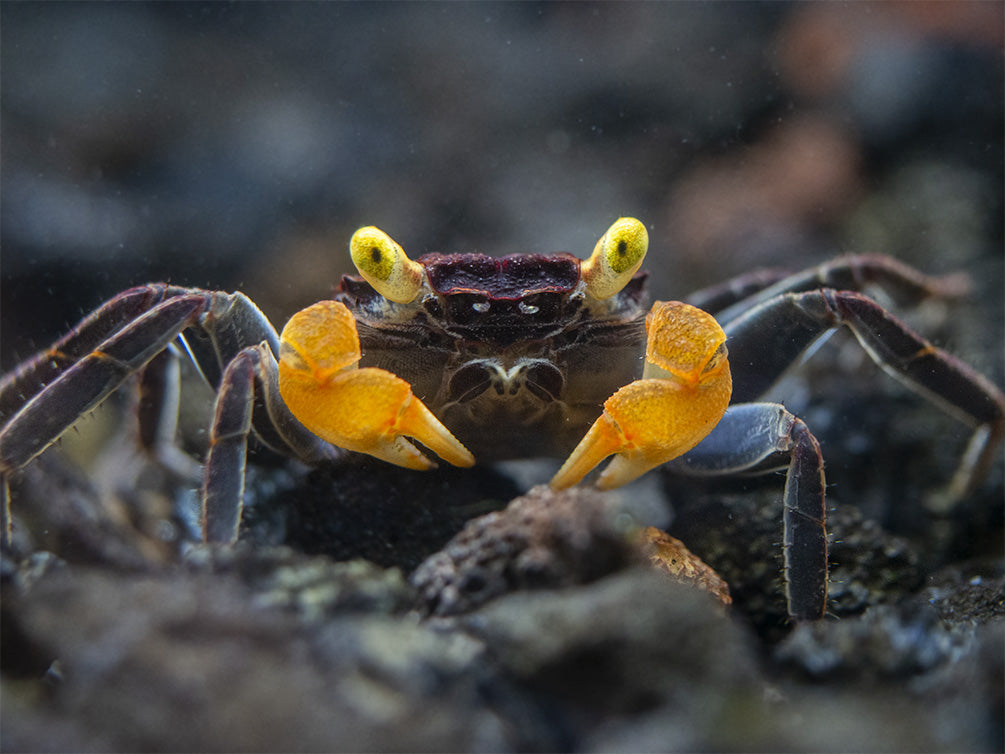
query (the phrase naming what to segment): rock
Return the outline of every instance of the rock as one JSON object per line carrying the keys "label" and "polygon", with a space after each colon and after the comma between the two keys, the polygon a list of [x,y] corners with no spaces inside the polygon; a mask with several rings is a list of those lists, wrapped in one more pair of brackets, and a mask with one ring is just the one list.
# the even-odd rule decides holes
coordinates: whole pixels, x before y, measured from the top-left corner
{"label": "rock", "polygon": [[625,530],[626,523],[618,518],[619,506],[616,498],[582,486],[557,493],[546,486],[539,486],[510,503],[504,511],[489,514],[471,521],[440,551],[429,557],[412,573],[411,582],[419,591],[429,614],[447,615],[465,612],[513,590],[552,588],[586,583],[642,560],[642,550]]}
{"label": "rock", "polygon": [[179,571],[152,576],[126,575],[81,567],[55,573],[26,594],[5,601],[3,615],[17,631],[3,630],[5,660],[29,638],[35,656],[57,661],[60,680],[48,688],[40,681],[5,682],[2,735],[3,750],[225,750],[229,751],[506,750],[528,746],[514,715],[530,720],[535,712],[508,691],[507,681],[481,662],[481,643],[461,635],[445,635],[411,620],[403,620],[372,611],[332,610],[324,623],[304,620],[294,611],[261,606],[260,595],[232,575]]}
{"label": "rock", "polygon": [[204,545],[192,549],[186,557],[186,564],[195,569],[226,578],[236,578],[254,594],[254,604],[259,607],[275,608],[294,613],[306,622],[322,621],[334,615],[353,613],[377,615],[400,615],[413,607],[417,601],[415,593],[409,586],[398,569],[384,569],[366,560],[335,562],[323,556],[306,556],[286,547],[262,547],[240,542],[233,546]]}
{"label": "rock", "polygon": [[857,620],[823,621],[801,624],[776,648],[775,656],[783,664],[797,667],[814,678],[859,678],[871,683],[877,680],[903,680],[929,671],[948,660],[962,646],[962,637],[949,631],[940,623],[937,612],[926,604],[913,611],[885,605],[870,608]]}
{"label": "rock", "polygon": [[[741,745],[742,733],[712,722],[732,714],[733,705],[764,712],[751,635],[723,615],[713,600],[699,591],[672,582],[659,571],[640,566],[583,586],[562,590],[509,594],[458,620],[463,628],[484,642],[491,657],[521,682],[528,691],[555,708],[556,720],[576,742],[574,748],[595,748],[614,731],[658,710],[665,712],[663,748],[688,750],[713,749],[728,745]],[[614,748],[631,751],[635,742],[629,738]]]}

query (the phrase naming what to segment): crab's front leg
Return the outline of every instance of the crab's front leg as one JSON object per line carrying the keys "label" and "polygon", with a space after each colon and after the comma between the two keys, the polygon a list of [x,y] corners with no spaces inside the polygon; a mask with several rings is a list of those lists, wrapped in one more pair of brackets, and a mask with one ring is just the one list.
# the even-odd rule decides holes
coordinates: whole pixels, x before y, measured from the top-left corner
{"label": "crab's front leg", "polygon": [[304,426],[329,443],[348,450],[366,453],[396,465],[422,470],[436,465],[405,438],[413,438],[453,465],[468,467],[474,464],[474,457],[440,422],[412,392],[407,382],[385,370],[376,368],[356,368],[361,355],[355,322],[349,310],[339,302],[323,301],[292,316],[281,334],[279,373],[280,394],[289,409]]}
{"label": "crab's front leg", "polygon": [[605,402],[603,412],[551,481],[552,488],[561,489],[574,485],[609,455],[615,456],[601,474],[596,484],[603,489],[618,487],[692,449],[716,426],[727,408],[731,393],[731,379],[725,346],[726,335],[712,316],[692,306],[678,302],[657,302],[647,317],[647,351],[643,377],[623,387]]}

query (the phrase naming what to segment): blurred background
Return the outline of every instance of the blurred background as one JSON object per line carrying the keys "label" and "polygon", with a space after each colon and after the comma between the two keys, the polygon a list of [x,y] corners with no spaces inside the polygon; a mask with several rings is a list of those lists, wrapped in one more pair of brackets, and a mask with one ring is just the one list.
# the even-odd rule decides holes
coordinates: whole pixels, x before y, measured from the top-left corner
{"label": "blurred background", "polygon": [[[890,254],[932,274],[967,272],[975,285],[968,299],[904,312],[910,323],[1001,385],[1005,384],[1003,39],[1005,2],[289,3],[0,2],[0,372],[10,370],[121,289],[152,281],[247,292],[279,328],[292,313],[326,296],[351,267],[347,240],[363,224],[381,226],[413,256],[435,251],[590,253],[598,236],[621,214],[638,217],[648,225],[653,295],[668,300],[758,267],[802,268],[847,252]],[[668,675],[667,712],[660,712],[647,678],[673,662],[662,633],[637,645],[648,655],[625,673],[629,715],[613,726],[588,684],[616,677],[604,648],[636,644],[637,630],[576,644],[565,658],[543,649],[540,678],[590,702],[570,716],[537,687],[529,704],[560,728],[579,718],[602,733],[581,739],[589,750],[740,747],[769,750],[992,749],[1001,743],[1001,634],[985,633],[979,652],[963,641],[977,616],[1001,616],[1003,463],[970,502],[946,513],[920,504],[951,476],[971,431],[881,374],[847,333],[838,335],[772,395],[805,419],[824,447],[831,512],[832,608],[845,618],[807,657],[831,674],[783,692],[785,673],[761,646],[749,655],[766,668],[751,698],[733,634],[707,634],[713,663],[684,640],[686,676]],[[349,633],[294,632],[290,655],[265,654],[274,623],[236,628],[230,592],[172,592],[88,579],[39,631],[4,631],[17,655],[38,661],[38,647],[59,647],[66,685],[29,686],[29,702],[11,707],[11,729],[34,742],[73,740],[67,748],[187,748],[163,744],[210,732],[229,749],[235,724],[254,732],[271,720],[277,684],[298,707],[270,735],[312,741],[297,688],[328,689],[346,701],[379,688],[379,704],[336,707],[332,719],[352,750],[395,738],[352,739],[378,713],[374,729],[417,747],[413,709],[440,725],[442,695],[465,693],[496,706],[489,731],[520,715],[524,702],[486,666],[467,629],[441,665],[421,641],[421,661],[358,660]],[[411,558],[412,542],[457,526],[490,496],[501,504],[520,486],[502,475],[412,476],[341,469],[315,472],[282,509],[284,476],[251,467],[259,511],[304,511],[304,530],[339,533]],[[14,488],[16,517],[39,509],[38,541],[56,553],[132,553],[133,539],[173,546],[181,536],[166,523],[197,494],[130,466],[113,441],[85,486],[66,470],[62,455]],[[675,534],[730,581],[736,609],[772,639],[787,631],[777,568],[780,477],[693,486],[652,474],[641,500],[670,501]],[[103,433],[76,426],[60,443],[94,454],[102,436],[126,442],[117,411]],[[850,620],[868,606],[906,593],[904,617]],[[183,652],[211,651],[205,686],[192,687],[191,661],[168,667]],[[912,606],[937,601],[966,630],[951,634]],[[559,749],[573,739],[543,737],[535,724],[511,727],[539,750]],[[94,525],[91,482],[122,497],[100,508],[115,527]],[[186,614],[195,599],[211,606],[208,645]],[[237,698],[268,701],[235,710],[230,692],[249,667],[258,679]],[[420,705],[401,705],[390,692],[396,682],[423,695]],[[299,674],[304,658],[347,686]],[[678,635],[700,636],[706,624],[673,619]],[[489,736],[438,748],[499,748]],[[146,537],[110,535],[126,519]],[[79,636],[113,637],[78,650]],[[210,389],[186,400],[207,410]],[[455,672],[466,653],[478,667]],[[931,580],[948,563],[953,575]]]}
{"label": "blurred background", "polygon": [[247,292],[279,327],[292,312],[326,295],[349,267],[347,240],[358,226],[376,223],[415,256],[428,251],[571,251],[584,257],[615,217],[634,214],[650,226],[652,287],[659,298],[673,298],[757,266],[806,266],[842,252],[887,252],[931,272],[968,271],[977,282],[974,309],[963,311],[950,345],[1002,384],[1003,4],[926,2],[837,4],[703,3],[438,3],[380,4],[3,3],[2,9],[2,207],[2,368],[6,370],[62,333],[81,316],[124,287],[153,280]]}

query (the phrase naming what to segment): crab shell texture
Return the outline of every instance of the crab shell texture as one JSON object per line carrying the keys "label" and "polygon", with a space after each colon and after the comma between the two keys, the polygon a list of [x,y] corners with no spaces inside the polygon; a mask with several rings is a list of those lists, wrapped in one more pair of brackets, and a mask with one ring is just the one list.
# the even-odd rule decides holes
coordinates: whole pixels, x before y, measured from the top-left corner
{"label": "crab shell texture", "polygon": [[416,259],[425,272],[422,291],[410,303],[397,303],[382,296],[360,277],[345,275],[333,298],[345,305],[355,318],[362,351],[361,367],[381,367],[409,382],[414,392],[477,458],[492,460],[569,454],[600,414],[605,400],[621,387],[642,376],[645,352],[647,301],[644,272],[637,272],[619,292],[603,300],[590,295],[581,274],[581,260],[570,254],[515,254],[497,258],[477,253],[431,254]]}

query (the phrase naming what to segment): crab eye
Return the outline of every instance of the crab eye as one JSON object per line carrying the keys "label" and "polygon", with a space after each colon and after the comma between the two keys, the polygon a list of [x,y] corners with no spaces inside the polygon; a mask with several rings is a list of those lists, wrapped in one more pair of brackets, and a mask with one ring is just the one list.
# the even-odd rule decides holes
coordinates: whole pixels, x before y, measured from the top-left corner
{"label": "crab eye", "polygon": [[399,303],[408,303],[415,299],[422,287],[423,269],[421,265],[409,259],[401,247],[384,232],[373,226],[367,226],[356,231],[350,242],[350,250],[353,262],[361,275],[376,291],[386,298]]}
{"label": "crab eye", "polygon": [[619,292],[633,276],[640,266],[648,248],[648,235],[644,225],[634,218],[619,218],[598,241],[590,258],[582,264],[581,273],[586,283],[587,291],[596,299],[606,299]]}

